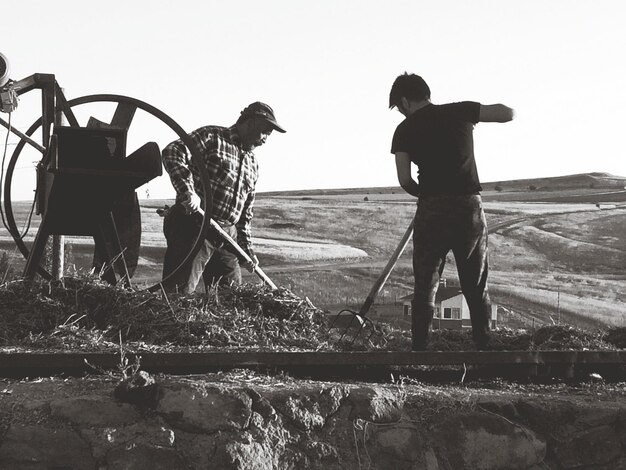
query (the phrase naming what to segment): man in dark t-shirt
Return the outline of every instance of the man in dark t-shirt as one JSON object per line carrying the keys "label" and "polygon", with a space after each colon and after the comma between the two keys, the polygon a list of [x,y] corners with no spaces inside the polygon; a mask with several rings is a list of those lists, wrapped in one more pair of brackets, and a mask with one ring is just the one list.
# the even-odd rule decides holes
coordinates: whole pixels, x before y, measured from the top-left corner
{"label": "man in dark t-shirt", "polygon": [[[507,122],[513,119],[514,110],[501,104],[485,105],[474,102],[465,102],[437,105],[430,103],[430,88],[420,76],[404,73],[395,80],[390,93],[389,108],[397,108],[406,118],[395,130],[391,151],[395,156],[398,179],[404,190],[419,199],[415,218],[413,264],[415,283],[412,305],[412,350],[425,350],[435,308],[435,297],[448,252],[452,250],[456,261],[461,288],[470,310],[473,338],[479,350],[487,346],[491,307],[487,286],[488,267],[487,228],[480,195],[481,188],[474,157],[473,128],[477,122]],[[418,182],[411,176],[411,162],[418,167]]]}

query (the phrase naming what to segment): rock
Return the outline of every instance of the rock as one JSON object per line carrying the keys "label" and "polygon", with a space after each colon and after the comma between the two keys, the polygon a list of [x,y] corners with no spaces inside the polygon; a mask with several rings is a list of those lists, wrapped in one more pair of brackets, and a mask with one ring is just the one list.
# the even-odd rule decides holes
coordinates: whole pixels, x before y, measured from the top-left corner
{"label": "rock", "polygon": [[591,467],[595,468],[596,465],[608,464],[618,459],[622,452],[619,440],[614,428],[610,426],[599,426],[578,433],[569,440],[565,442],[555,442],[553,446],[553,452],[559,462],[565,469],[576,468],[587,468]]}
{"label": "rock", "polygon": [[621,448],[623,437],[620,433],[622,426],[622,417],[626,416],[626,406],[619,404],[606,405],[601,403],[581,405],[564,399],[554,400],[549,403],[537,400],[529,401],[524,400],[517,404],[521,414],[532,425],[535,430],[550,438],[550,445],[552,453],[564,468],[571,468],[591,466],[596,469],[606,464],[610,468],[620,468],[612,466],[621,453]]}
{"label": "rock", "polygon": [[320,390],[311,390],[306,393],[291,393],[286,396],[274,395],[273,401],[277,409],[293,424],[301,430],[310,431],[314,429],[321,429],[326,423],[329,416],[337,412],[342,402],[348,394],[347,389],[340,387],[331,387]]}
{"label": "rock", "polygon": [[556,431],[559,427],[573,423],[577,413],[577,407],[567,400],[554,399],[547,401],[537,398],[532,399],[521,399],[516,402],[515,407],[523,422],[527,422],[534,431],[543,435],[550,434]]}
{"label": "rock", "polygon": [[181,384],[179,385],[161,386],[160,398],[157,405],[157,411],[168,423],[185,431],[211,433],[230,430],[240,430],[247,426],[250,419],[252,402],[251,398],[240,390],[223,387]]}
{"label": "rock", "polygon": [[[127,447],[119,447],[110,451],[106,456],[107,470],[189,470],[189,467],[174,449],[166,449],[158,447],[137,445]],[[76,467],[79,468],[88,468],[86,467]]]}
{"label": "rock", "polygon": [[242,440],[227,442],[222,445],[218,445],[216,457],[212,463],[212,468],[219,468],[225,470],[272,470],[277,467],[274,465],[275,457],[272,449],[268,446],[252,440],[248,437]]}
{"label": "rock", "polygon": [[520,418],[519,414],[514,404],[509,400],[505,400],[492,399],[488,400],[477,401],[476,406],[481,409],[497,414],[506,418],[510,420],[519,420]]}
{"label": "rock", "polygon": [[165,448],[173,448],[176,442],[176,432],[172,429],[166,428],[163,424],[154,420],[140,420],[139,422],[130,425],[117,427],[95,428],[86,428],[81,430],[81,435],[91,446],[94,457],[99,458],[104,457],[111,449],[119,447],[126,447],[141,446]]}
{"label": "rock", "polygon": [[618,438],[623,448],[626,450],[626,415],[622,413],[620,416],[619,422],[617,426],[618,432]]}
{"label": "rock", "polygon": [[423,444],[422,439],[417,430],[414,426],[406,425],[400,425],[389,428],[384,428],[375,431],[375,435],[374,439],[377,445],[383,453],[388,454],[403,460],[416,461],[423,453]]}
{"label": "rock", "polygon": [[49,400],[39,399],[41,400],[34,400],[21,404],[25,411],[26,410],[33,412],[40,412],[46,410],[48,410],[49,406]]}
{"label": "rock", "polygon": [[216,468],[212,463],[217,450],[217,440],[216,435],[207,435],[192,433],[187,433],[183,431],[176,431],[176,449],[189,465],[193,469],[209,469]]}
{"label": "rock", "polygon": [[352,405],[352,409],[350,415],[350,419],[360,419],[376,423],[386,423],[398,421],[402,414],[402,409],[404,405],[404,398],[398,391],[380,387],[372,388],[361,387],[351,390],[348,400]]}
{"label": "rock", "polygon": [[10,427],[0,446],[0,470],[37,469],[45,470],[53,468],[63,468],[90,469],[95,468],[96,463],[87,444],[73,430],[44,428],[39,426],[18,426]]}
{"label": "rock", "polygon": [[222,470],[297,470],[306,468],[310,468],[310,463],[305,454],[295,449],[284,449],[280,452],[267,443],[263,443],[250,440],[243,441],[232,441],[222,446],[219,446],[215,457],[208,468],[218,468]]}
{"label": "rock", "polygon": [[309,431],[316,428],[320,428],[324,425],[325,420],[321,413],[318,402],[307,395],[303,395],[293,394],[286,398],[279,409],[288,420],[297,427],[302,430]]}
{"label": "rock", "polygon": [[546,443],[531,431],[513,423],[499,416],[475,412],[471,412],[451,417],[435,425],[434,443],[437,447],[439,457],[441,461],[447,461],[450,468],[457,470],[521,470],[539,464],[544,460],[546,453]]}
{"label": "rock", "polygon": [[304,446],[307,453],[313,461],[333,461],[333,462],[338,460],[338,451],[336,447],[327,442],[319,441],[307,441]]}
{"label": "rock", "polygon": [[331,415],[337,412],[346,398],[349,396],[350,392],[347,387],[334,386],[332,387],[323,389],[317,398],[319,404],[320,410],[326,421],[326,419]]}
{"label": "rock", "polygon": [[139,418],[139,414],[132,405],[116,403],[109,399],[98,396],[81,396],[79,397],[66,398],[55,400],[50,403],[50,411],[53,416],[65,419],[75,424],[82,426],[115,427],[136,422]]}
{"label": "rock", "polygon": [[620,414],[626,416],[626,405],[619,407],[611,407],[600,405],[593,405],[586,408],[579,408],[579,413],[573,424],[582,429],[586,429],[604,425],[616,425],[620,418]]}
{"label": "rock", "polygon": [[144,371],[139,371],[130,377],[124,380],[117,385],[114,391],[114,395],[119,401],[147,407],[154,407],[156,403],[158,392],[158,387],[154,378]]}
{"label": "rock", "polygon": [[431,448],[427,445],[420,429],[411,424],[401,423],[391,427],[378,427],[374,425],[367,428],[371,434],[364,445],[372,447],[368,452],[372,457],[374,468],[396,470],[405,468],[437,469],[436,458]]}
{"label": "rock", "polygon": [[248,388],[245,392],[252,398],[252,410],[257,413],[263,419],[265,423],[273,422],[279,419],[275,409],[272,406],[269,400],[258,393],[256,390]]}

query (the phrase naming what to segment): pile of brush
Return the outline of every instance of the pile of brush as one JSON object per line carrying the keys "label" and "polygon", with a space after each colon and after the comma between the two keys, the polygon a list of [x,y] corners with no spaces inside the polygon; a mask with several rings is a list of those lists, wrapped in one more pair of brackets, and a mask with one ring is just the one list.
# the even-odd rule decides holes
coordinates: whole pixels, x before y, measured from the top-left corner
{"label": "pile of brush", "polygon": [[[60,281],[11,281],[0,286],[0,346],[5,349],[95,351],[116,350],[122,344],[130,350],[161,352],[225,350],[234,351],[322,351],[375,350],[410,351],[410,333],[383,323],[372,324],[359,333],[349,330],[340,342],[343,330],[328,328],[333,319],[306,299],[301,299],[285,288],[275,290],[256,284],[211,287],[205,294],[169,295],[108,285],[95,277],[67,277]],[[491,350],[605,350],[626,348],[626,327],[590,332],[565,325],[553,325],[531,330],[514,330],[502,328],[492,332],[490,346]],[[431,332],[428,350],[439,351],[475,350],[470,331],[437,330]]]}
{"label": "pile of brush", "polygon": [[[540,350],[614,350],[621,346],[612,343],[610,334],[612,330],[605,330],[592,332],[566,325],[549,325],[529,330],[521,329],[517,330],[506,328],[500,328],[490,333],[489,350],[535,351]],[[429,349],[443,351],[475,350],[470,331],[446,330],[438,330],[432,333]]]}
{"label": "pile of brush", "polygon": [[300,299],[286,289],[271,290],[259,285],[214,286],[205,295],[168,295],[124,288],[107,284],[96,278],[65,278],[56,282],[33,281],[13,281],[0,287],[0,342],[1,346],[58,349],[104,350],[118,348],[120,341],[132,349],[157,351],[218,349],[270,350],[317,349],[325,346],[329,338],[325,314],[306,299]]}

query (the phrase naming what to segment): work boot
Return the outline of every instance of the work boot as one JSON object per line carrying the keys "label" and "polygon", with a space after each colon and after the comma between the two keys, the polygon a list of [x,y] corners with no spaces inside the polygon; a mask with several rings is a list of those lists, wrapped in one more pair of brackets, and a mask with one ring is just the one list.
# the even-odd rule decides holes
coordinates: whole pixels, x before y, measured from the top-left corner
{"label": "work boot", "polygon": [[487,301],[481,298],[477,301],[473,301],[468,300],[468,305],[471,305],[470,312],[472,327],[472,334],[473,340],[478,350],[484,350],[489,349],[490,329],[489,325],[490,321],[491,309],[487,296]]}
{"label": "work boot", "polygon": [[426,350],[428,342],[428,337],[430,326],[430,317],[428,316],[417,315],[412,311],[411,333],[412,339],[412,351],[422,351]]}
{"label": "work boot", "polygon": [[489,342],[490,336],[486,333],[482,332],[479,334],[473,334],[474,343],[475,343],[477,350],[481,351],[488,350],[489,348]]}
{"label": "work boot", "polygon": [[428,342],[428,338],[416,338],[414,335],[412,338],[412,345],[411,350],[414,351],[425,351],[427,348]]}

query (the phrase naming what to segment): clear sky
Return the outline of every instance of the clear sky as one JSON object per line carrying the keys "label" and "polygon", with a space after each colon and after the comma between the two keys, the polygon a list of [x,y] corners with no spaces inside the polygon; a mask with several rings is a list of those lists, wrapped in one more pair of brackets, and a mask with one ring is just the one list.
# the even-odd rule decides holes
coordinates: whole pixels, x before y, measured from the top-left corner
{"label": "clear sky", "polygon": [[[9,4],[0,29],[0,51],[9,58],[13,80],[37,73],[53,73],[69,98],[90,94],[111,93],[135,97],[161,109],[189,131],[206,124],[232,125],[245,105],[258,99],[271,105],[287,134],[273,134],[265,145],[257,150],[261,169],[258,191],[396,185],[395,165],[389,152],[391,136],[402,115],[388,109],[388,93],[395,76],[406,71],[422,75],[431,86],[433,103],[468,100],[489,104],[501,102],[516,109],[517,120],[506,124],[480,123],[475,129],[475,152],[482,182],[598,171],[626,176],[623,142],[626,102],[626,4],[621,0],[421,0],[216,1],[112,0],[106,2],[27,0]],[[155,140],[163,147],[176,136],[156,121],[136,119],[136,140]],[[12,118],[18,128],[26,129],[37,117],[38,100],[25,96]],[[23,182],[24,192],[32,178],[32,161],[25,159],[14,179]],[[167,179],[151,184],[150,197],[174,195]]]}

